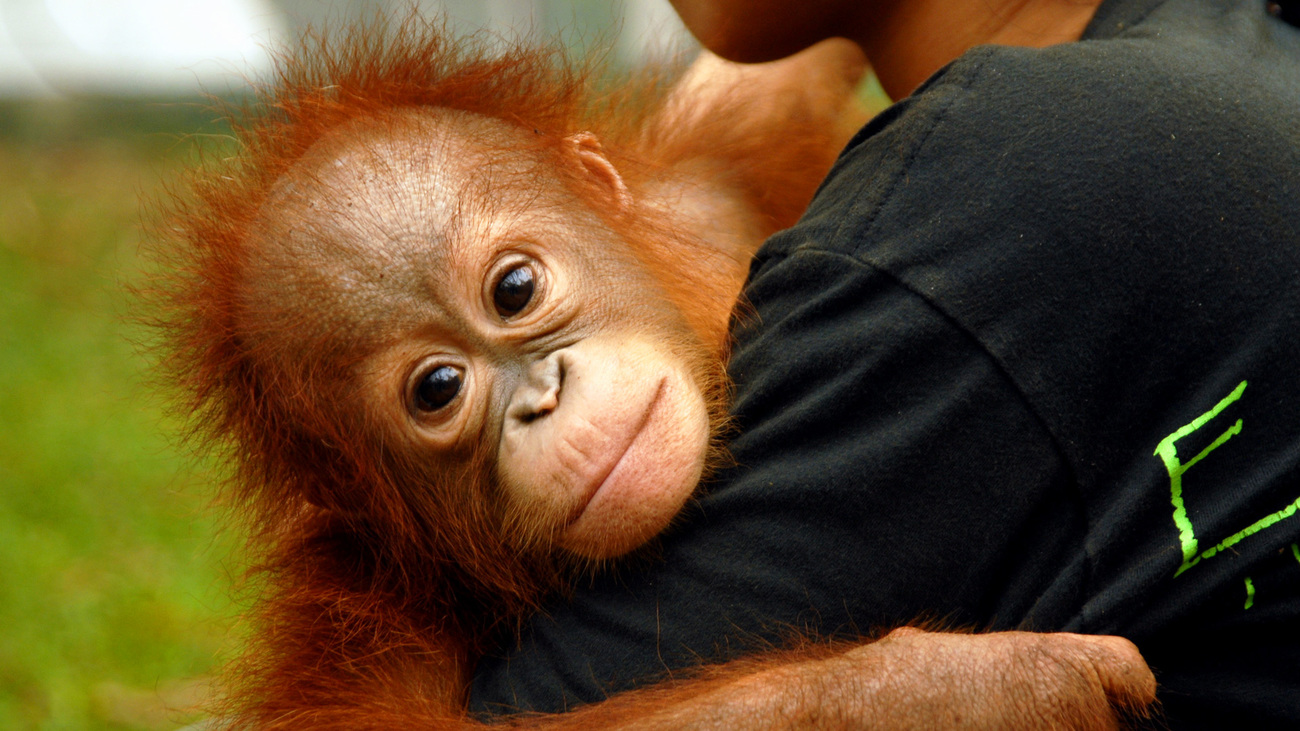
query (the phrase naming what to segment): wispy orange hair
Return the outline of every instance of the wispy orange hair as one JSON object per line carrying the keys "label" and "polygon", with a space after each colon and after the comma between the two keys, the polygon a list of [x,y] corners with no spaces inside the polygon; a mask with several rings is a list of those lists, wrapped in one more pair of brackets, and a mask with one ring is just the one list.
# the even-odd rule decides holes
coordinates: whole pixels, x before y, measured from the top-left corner
{"label": "wispy orange hair", "polygon": [[[430,530],[401,509],[392,469],[374,458],[376,445],[357,435],[374,432],[365,425],[342,419],[316,395],[336,387],[323,363],[291,363],[269,343],[252,344],[241,328],[240,295],[250,264],[247,244],[273,186],[323,137],[355,120],[384,117],[406,109],[436,107],[494,117],[538,132],[543,139],[556,140],[585,129],[610,130],[614,136],[635,134],[636,120],[629,121],[627,105],[598,90],[595,66],[575,63],[556,44],[498,48],[487,36],[452,40],[443,23],[410,17],[394,27],[382,22],[352,28],[340,37],[310,35],[296,52],[280,54],[273,77],[257,87],[254,101],[226,110],[238,150],[231,159],[204,159],[170,203],[157,248],[167,274],[155,300],[167,338],[167,378],[184,386],[196,436],[228,453],[235,473],[230,484],[265,538],[284,537],[283,519],[301,509],[302,500],[344,514],[381,513],[387,528],[413,540],[396,544],[428,547],[415,537]],[[361,496],[335,494],[329,485],[373,485],[364,505],[355,503]],[[653,106],[654,80],[636,106],[643,111]],[[515,585],[516,577],[484,582],[502,589]]]}

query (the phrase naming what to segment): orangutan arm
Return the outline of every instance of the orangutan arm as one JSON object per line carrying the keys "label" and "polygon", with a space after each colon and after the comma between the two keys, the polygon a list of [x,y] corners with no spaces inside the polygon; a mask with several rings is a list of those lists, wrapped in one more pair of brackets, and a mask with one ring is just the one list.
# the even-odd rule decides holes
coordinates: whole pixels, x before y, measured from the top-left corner
{"label": "orangutan arm", "polygon": [[264,649],[257,706],[226,710],[244,721],[227,728],[348,730],[513,728],[518,729],[684,728],[729,729],[822,728],[1118,728],[1127,715],[1143,715],[1155,698],[1155,681],[1133,644],[1117,637],[1011,632],[972,635],[900,629],[875,642],[857,645],[816,644],[701,668],[684,678],[670,680],[562,714],[512,716],[487,725],[467,718],[462,707],[467,666],[460,647],[409,621],[410,612],[342,592],[326,603],[323,594],[287,613],[284,603],[272,614],[281,618],[253,641]]}
{"label": "orangutan arm", "polygon": [[509,721],[512,728],[759,729],[796,728],[1058,728],[1117,729],[1127,717],[1144,716],[1155,698],[1155,681],[1135,647],[1124,638],[1014,632],[973,635],[925,632],[905,627],[878,641],[844,650],[827,647],[736,662],[705,669],[693,679],[667,682],[647,689],[628,692],[564,715],[519,717]]}
{"label": "orangutan arm", "polygon": [[[520,729],[679,728],[747,729],[847,727],[860,728],[1115,728],[1129,712],[1140,714],[1154,701],[1155,681],[1135,647],[1124,638],[1018,632],[979,634],[938,633],[905,628],[867,644],[817,644],[701,668],[687,675],[561,714],[513,716],[489,726]],[[290,585],[297,586],[267,605],[263,630],[252,638],[253,651],[246,657],[242,708],[219,709],[223,717],[243,719],[227,728],[348,730],[467,729],[485,726],[464,715],[464,692],[470,668],[467,653],[452,633],[412,618],[431,615],[340,580],[342,565],[322,573],[323,555],[299,567]]]}

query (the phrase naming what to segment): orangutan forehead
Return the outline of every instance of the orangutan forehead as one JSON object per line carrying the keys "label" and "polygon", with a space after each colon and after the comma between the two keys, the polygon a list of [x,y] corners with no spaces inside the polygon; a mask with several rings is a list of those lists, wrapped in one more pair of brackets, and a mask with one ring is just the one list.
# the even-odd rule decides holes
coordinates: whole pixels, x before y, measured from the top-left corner
{"label": "orangutan forehead", "polygon": [[299,224],[285,240],[296,249],[312,249],[326,258],[359,259],[370,265],[398,267],[405,262],[424,268],[433,259],[448,260],[457,258],[502,217],[503,209],[517,207],[519,197],[537,190],[537,157],[524,153],[517,141],[522,132],[501,122],[462,113],[424,111],[354,122],[322,138],[274,188],[265,207],[278,224]]}
{"label": "orangutan forehead", "polygon": [[372,319],[383,312],[383,325],[397,328],[403,320],[426,321],[429,308],[448,296],[481,245],[503,218],[501,212],[521,184],[536,187],[525,155],[503,160],[492,147],[466,133],[473,121],[423,114],[352,124],[322,139],[272,189],[250,247],[250,284],[264,296],[280,299],[289,307],[312,307],[336,318],[355,319],[363,314]]}
{"label": "orangutan forehead", "polygon": [[390,266],[407,257],[447,257],[476,216],[491,216],[491,210],[475,210],[473,189],[478,177],[490,177],[492,170],[484,170],[481,151],[458,136],[434,128],[421,135],[412,130],[343,129],[315,145],[292,171],[279,181],[266,206],[284,222],[311,224],[294,230],[289,242],[296,248],[318,247],[320,255],[344,258],[356,257]]}

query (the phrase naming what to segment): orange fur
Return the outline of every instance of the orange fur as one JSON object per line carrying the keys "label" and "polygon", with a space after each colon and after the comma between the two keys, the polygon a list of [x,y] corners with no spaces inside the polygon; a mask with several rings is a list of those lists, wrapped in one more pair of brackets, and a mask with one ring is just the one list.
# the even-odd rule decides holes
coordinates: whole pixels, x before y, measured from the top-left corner
{"label": "orange fur", "polygon": [[[250,548],[262,586],[252,646],[230,674],[230,702],[220,713],[256,728],[393,728],[401,724],[460,725],[465,681],[474,657],[489,643],[507,635],[546,592],[562,586],[569,569],[552,555],[516,551],[485,528],[492,512],[482,453],[454,469],[422,463],[393,443],[344,397],[352,356],[328,342],[309,343],[292,353],[271,319],[244,296],[252,229],[273,188],[322,137],[356,120],[380,120],[408,108],[440,107],[492,117],[535,132],[537,151],[546,154],[575,132],[594,130],[633,188],[693,156],[719,155],[763,161],[714,171],[714,184],[738,187],[768,214],[763,231],[790,224],[806,203],[836,150],[826,131],[751,140],[724,152],[709,143],[708,120],[688,120],[689,110],[664,104],[664,78],[648,73],[639,83],[601,90],[599,68],[572,64],[556,47],[520,47],[493,54],[481,40],[451,40],[443,27],[410,18],[391,34],[383,25],[354,29],[337,42],[320,35],[280,61],[278,72],[249,108],[230,111],[239,152],[232,160],[205,160],[170,204],[158,253],[169,273],[154,299],[167,339],[169,378],[184,386],[195,438],[229,459],[234,504],[251,526]],[[614,214],[579,180],[571,186],[630,241],[712,354],[709,381],[715,411],[722,412],[727,387],[720,368],[735,285],[710,274],[698,241],[637,209]]]}

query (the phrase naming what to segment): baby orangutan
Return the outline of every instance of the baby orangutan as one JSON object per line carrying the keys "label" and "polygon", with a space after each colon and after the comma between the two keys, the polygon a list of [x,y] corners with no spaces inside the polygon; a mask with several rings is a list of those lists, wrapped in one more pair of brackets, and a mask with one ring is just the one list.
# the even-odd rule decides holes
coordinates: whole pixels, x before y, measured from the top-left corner
{"label": "baby orangutan", "polygon": [[[727,323],[754,249],[774,229],[792,223],[860,118],[850,100],[863,60],[853,45],[832,41],[774,65],[742,69],[705,57],[668,94],[655,96],[653,82],[604,98],[591,96],[592,78],[546,50],[514,49],[500,55],[447,39],[438,28],[409,22],[392,37],[360,30],[337,47],[324,42],[286,62],[259,115],[235,124],[242,149],[235,161],[199,172],[168,223],[184,240],[167,297],[177,376],[192,389],[196,432],[224,443],[235,466],[234,495],[255,526],[252,545],[265,586],[251,648],[233,673],[225,716],[233,726],[259,728],[459,727],[475,657],[512,636],[520,619],[584,568],[635,550],[666,528],[716,460],[725,423]],[[639,714],[619,717],[571,714],[550,722],[625,724]]]}

